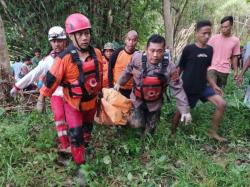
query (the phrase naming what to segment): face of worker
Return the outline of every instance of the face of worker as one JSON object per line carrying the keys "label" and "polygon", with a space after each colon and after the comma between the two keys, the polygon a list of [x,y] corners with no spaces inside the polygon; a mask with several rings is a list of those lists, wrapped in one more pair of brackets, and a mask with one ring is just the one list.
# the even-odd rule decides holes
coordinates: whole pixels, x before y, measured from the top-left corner
{"label": "face of worker", "polygon": [[41,53],[37,51],[37,52],[34,53],[37,58],[39,58],[41,54]]}
{"label": "face of worker", "polygon": [[[91,38],[90,30],[88,29],[84,29],[86,30],[81,30],[77,32],[73,33],[75,34],[71,34],[69,36],[72,41],[74,46],[77,47],[81,47],[79,48],[85,49],[89,47]],[[75,35],[75,38],[74,36]]]}
{"label": "face of worker", "polygon": [[152,64],[156,64],[163,60],[164,54],[164,47],[165,49],[164,43],[154,43],[150,42],[148,48],[147,46],[146,53],[148,62]]}
{"label": "face of worker", "polygon": [[135,48],[138,41],[138,36],[134,34],[130,33],[126,36],[125,41],[125,47],[126,51],[130,52],[131,53],[135,51]]}
{"label": "face of worker", "polygon": [[211,27],[209,26],[205,26],[200,28],[198,28],[200,29],[196,31],[195,34],[197,42],[201,43],[202,45],[206,45],[208,41],[211,36]]}
{"label": "face of worker", "polygon": [[114,51],[113,49],[105,49],[104,52],[105,57],[109,60],[112,55]]}
{"label": "face of worker", "polygon": [[53,50],[57,53],[58,53],[64,50],[66,46],[66,40],[62,39],[54,39],[50,41],[50,44]]}
{"label": "face of worker", "polygon": [[26,64],[27,65],[32,65],[32,61],[30,59],[23,62]]}
{"label": "face of worker", "polygon": [[227,21],[221,24],[221,33],[225,36],[227,36],[231,34],[232,26],[230,23],[230,21]]}

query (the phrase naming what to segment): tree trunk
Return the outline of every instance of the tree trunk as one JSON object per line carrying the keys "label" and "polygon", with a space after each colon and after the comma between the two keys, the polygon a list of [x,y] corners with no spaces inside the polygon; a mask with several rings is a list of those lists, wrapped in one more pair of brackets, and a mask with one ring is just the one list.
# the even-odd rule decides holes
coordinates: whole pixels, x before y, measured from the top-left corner
{"label": "tree trunk", "polygon": [[7,47],[5,36],[4,27],[3,22],[1,16],[0,17],[0,79],[2,80],[6,78],[4,75],[6,73],[10,73],[10,63]]}
{"label": "tree trunk", "polygon": [[7,100],[8,96],[9,90],[11,87],[11,76],[12,78],[10,71],[10,64],[7,47],[5,36],[3,21],[0,15],[0,99],[1,103]]}
{"label": "tree trunk", "polygon": [[173,23],[172,23],[173,21],[171,13],[171,4],[170,0],[163,0],[163,15],[165,30],[166,46],[170,46],[168,47],[173,48]]}
{"label": "tree trunk", "polygon": [[180,21],[182,17],[184,11],[188,3],[188,0],[185,0],[181,9],[176,16],[174,25],[173,34],[174,43],[175,43],[175,39],[178,29],[178,27],[180,23]]}

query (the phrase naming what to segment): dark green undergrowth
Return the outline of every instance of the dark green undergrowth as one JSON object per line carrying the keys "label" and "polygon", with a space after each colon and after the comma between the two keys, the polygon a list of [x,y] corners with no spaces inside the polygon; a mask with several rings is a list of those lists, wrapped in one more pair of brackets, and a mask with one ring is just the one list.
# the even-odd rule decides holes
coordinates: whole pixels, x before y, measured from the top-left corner
{"label": "dark green undergrowth", "polygon": [[[87,160],[87,164],[81,168],[85,175],[88,186],[105,187],[128,186],[135,187],[140,186],[144,187],[185,186],[205,186],[209,187],[218,186],[249,186],[250,182],[250,110],[242,104],[245,87],[237,90],[230,76],[228,85],[225,91],[225,98],[228,104],[224,118],[221,124],[220,133],[228,139],[228,143],[219,143],[207,136],[207,132],[211,125],[211,119],[214,109],[212,105],[208,103],[203,104],[199,103],[197,107],[192,110],[193,122],[187,126],[181,125],[177,132],[176,138],[171,136],[171,119],[175,110],[175,103],[166,103],[162,110],[161,121],[154,136],[142,140],[140,137],[140,131],[124,127],[120,128],[95,125],[93,132],[92,147],[94,147],[96,154],[95,158],[91,160]],[[57,153],[55,140],[56,134],[54,127],[52,115],[50,111],[42,115],[34,112],[27,113],[1,114],[0,119],[0,186],[77,186],[73,178],[76,167],[72,161],[67,167],[63,167],[56,164]]]}

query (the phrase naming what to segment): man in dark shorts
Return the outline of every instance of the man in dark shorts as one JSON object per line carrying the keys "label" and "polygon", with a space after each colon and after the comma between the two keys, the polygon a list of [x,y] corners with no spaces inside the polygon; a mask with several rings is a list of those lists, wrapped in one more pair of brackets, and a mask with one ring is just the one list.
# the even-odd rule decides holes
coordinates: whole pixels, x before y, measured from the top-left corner
{"label": "man in dark shorts", "polygon": [[[212,128],[209,130],[208,135],[213,138],[221,142],[226,141],[226,139],[218,134],[219,125],[222,118],[224,114],[226,104],[222,96],[222,91],[216,84],[214,80],[207,75],[207,69],[211,64],[213,53],[213,48],[207,44],[208,41],[211,35],[211,22],[206,20],[197,22],[195,32],[196,42],[185,47],[182,54],[179,65],[179,69],[180,73],[183,72],[182,76],[183,84],[184,89],[187,95],[190,107],[194,108],[199,100],[203,102],[209,101],[214,104],[216,108],[212,121]],[[175,134],[178,126],[181,115],[178,110],[175,115],[173,120],[173,124],[172,133]],[[206,84],[209,83],[209,86]]]}

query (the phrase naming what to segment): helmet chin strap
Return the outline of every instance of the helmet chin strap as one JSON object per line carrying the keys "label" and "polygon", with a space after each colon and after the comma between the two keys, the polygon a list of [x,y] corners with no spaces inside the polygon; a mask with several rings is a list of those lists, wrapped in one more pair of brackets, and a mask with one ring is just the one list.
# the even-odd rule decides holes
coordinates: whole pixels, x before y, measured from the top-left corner
{"label": "helmet chin strap", "polygon": [[80,47],[80,46],[77,39],[76,40],[75,32],[74,34],[74,38],[76,42],[77,46],[78,47],[76,47],[78,51],[83,52],[88,52],[89,50],[89,46],[86,48],[84,48]]}

